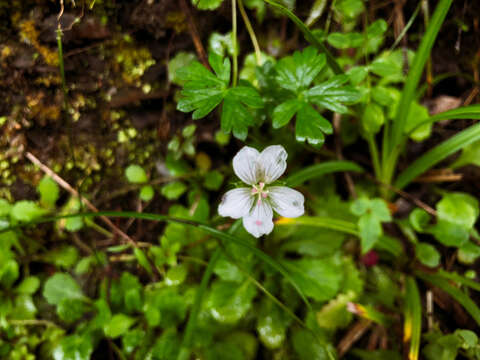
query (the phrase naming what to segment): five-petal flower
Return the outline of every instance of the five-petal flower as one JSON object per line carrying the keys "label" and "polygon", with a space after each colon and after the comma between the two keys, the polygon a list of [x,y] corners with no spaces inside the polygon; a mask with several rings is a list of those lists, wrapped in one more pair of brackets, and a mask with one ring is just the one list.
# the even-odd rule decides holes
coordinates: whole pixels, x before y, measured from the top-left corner
{"label": "five-petal flower", "polygon": [[231,217],[235,219],[242,218],[245,229],[251,234],[257,238],[265,234],[269,234],[273,229],[273,210],[283,217],[295,218],[304,214],[304,197],[300,192],[284,186],[268,186],[281,176],[286,169],[287,151],[280,145],[273,145],[266,148],[260,153],[255,149],[245,145],[233,158],[233,168],[236,175],[246,184],[250,186],[238,188],[228,191],[223,197],[218,209],[219,215]]}

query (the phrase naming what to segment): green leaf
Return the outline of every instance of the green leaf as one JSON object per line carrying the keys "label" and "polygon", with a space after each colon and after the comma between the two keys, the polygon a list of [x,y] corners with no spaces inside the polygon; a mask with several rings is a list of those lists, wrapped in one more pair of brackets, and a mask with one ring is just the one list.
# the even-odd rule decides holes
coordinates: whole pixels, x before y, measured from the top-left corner
{"label": "green leaf", "polygon": [[460,247],[458,253],[458,259],[461,263],[469,265],[473,264],[480,256],[480,246],[477,245],[470,241]]}
{"label": "green leaf", "polygon": [[302,51],[295,51],[293,55],[282,58],[275,66],[277,74],[276,79],[279,85],[283,88],[294,92],[295,93],[310,86],[310,85],[326,64],[326,56],[323,54],[318,54],[317,50],[313,47],[308,47]]}
{"label": "green leaf", "polygon": [[57,346],[53,349],[53,356],[54,360],[90,360],[92,354],[94,349],[93,347],[92,340],[88,336],[84,335],[79,335],[75,334],[70,336],[64,337]]}
{"label": "green leaf", "polygon": [[241,140],[245,140],[247,136],[248,132],[248,127],[254,124],[254,119],[251,113],[236,99],[232,93],[229,93],[224,99],[222,108],[221,121],[221,127],[222,131],[228,133],[232,132],[235,137]]}
{"label": "green leaf", "polygon": [[46,212],[46,210],[40,208],[35,202],[26,200],[17,201],[13,206],[11,210],[11,217],[18,221],[30,222],[39,218],[43,216]]}
{"label": "green leaf", "polygon": [[175,200],[177,199],[187,191],[187,185],[186,185],[182,182],[178,181],[174,181],[163,186],[160,191],[163,196],[169,200]]}
{"label": "green leaf", "polygon": [[179,85],[183,85],[184,81],[180,80],[176,74],[177,70],[186,67],[196,60],[196,57],[194,53],[188,52],[180,51],[171,59],[169,60],[168,65],[168,77],[169,81],[175,84]]}
{"label": "green leaf", "polygon": [[244,317],[251,307],[252,301],[256,294],[256,288],[248,280],[241,284],[219,280],[213,283],[206,305],[207,308],[214,319],[221,323],[230,324],[234,324]]}
{"label": "green leaf", "polygon": [[365,8],[362,0],[338,0],[334,5],[334,10],[339,13],[348,20],[357,18],[360,14],[364,12]]}
{"label": "green leaf", "polygon": [[324,117],[314,110],[312,106],[306,104],[300,108],[297,114],[296,129],[295,127],[296,136],[296,140],[302,142],[308,141],[312,146],[319,147],[324,144],[324,134],[333,134],[333,129],[331,125]]}
{"label": "green leaf", "polygon": [[358,33],[354,32],[349,33],[345,33],[332,32],[327,37],[327,42],[334,47],[338,49],[342,49],[355,48],[362,46],[365,42],[363,34]]}
{"label": "green leaf", "polygon": [[179,337],[175,329],[170,329],[163,332],[161,336],[157,340],[154,345],[151,353],[153,359],[176,359],[180,346],[181,342]]}
{"label": "green leaf", "polygon": [[343,276],[339,259],[336,257],[329,257],[331,258],[319,259],[310,259],[306,258],[299,260],[284,261],[283,263],[290,272],[295,280],[306,295],[318,301],[325,301],[329,300],[335,296],[339,289]]}
{"label": "green leaf", "polygon": [[379,132],[381,128],[385,121],[385,116],[382,108],[378,105],[372,102],[367,104],[363,113],[362,118],[362,124],[365,131],[370,134],[375,134]]}
{"label": "green leaf", "polygon": [[205,175],[203,184],[206,189],[211,190],[219,190],[222,184],[224,179],[224,175],[220,172],[218,170],[214,170],[209,172]]}
{"label": "green leaf", "polygon": [[424,243],[418,243],[415,248],[416,257],[418,258],[421,263],[429,267],[436,267],[439,265],[441,257],[439,253],[434,246]]}
{"label": "green leaf", "polygon": [[7,288],[11,287],[13,284],[18,278],[20,274],[19,266],[17,262],[13,259],[8,259],[0,265],[0,284],[2,284]]}
{"label": "green leaf", "polygon": [[151,327],[155,327],[159,326],[166,328],[176,326],[183,321],[186,315],[187,305],[184,298],[178,294],[176,288],[172,287],[162,288],[163,289],[149,290],[145,290],[145,303],[143,309],[147,323]]}
{"label": "green leaf", "polygon": [[49,176],[43,177],[38,186],[37,189],[40,195],[40,202],[46,206],[53,207],[58,199],[59,195],[59,188],[55,181],[53,181]]}
{"label": "green leaf", "polygon": [[352,313],[347,310],[347,304],[355,300],[355,293],[352,291],[350,291],[346,294],[340,294],[325,305],[316,313],[316,317],[318,325],[323,329],[327,329],[331,331],[346,327],[352,319]]}
{"label": "green leaf", "polygon": [[192,4],[196,6],[198,9],[205,10],[212,10],[216,9],[222,4],[223,0],[192,0]]}
{"label": "green leaf", "polygon": [[[213,32],[210,36],[208,40],[208,51],[213,52],[223,57],[228,55],[233,56],[234,53],[232,32],[228,32],[223,35],[217,32]],[[239,45],[237,41],[237,53],[239,53]]]}
{"label": "green leaf", "polygon": [[296,99],[290,99],[276,106],[273,112],[272,125],[275,129],[285,126],[303,105],[303,103]]}
{"label": "green leaf", "polygon": [[469,194],[461,193],[446,193],[443,197],[437,204],[436,206],[438,218],[445,221],[456,224],[467,229],[471,229],[475,223],[479,215],[479,205],[478,200]]}
{"label": "green leaf", "polygon": [[145,171],[141,166],[137,165],[129,165],[125,171],[125,174],[129,182],[137,184],[144,183],[148,181],[148,178]]}
{"label": "green leaf", "polygon": [[259,316],[258,314],[256,329],[263,344],[270,349],[275,349],[281,347],[286,337],[287,327],[289,324],[289,320],[277,305],[270,300],[267,299],[262,302],[262,304]]}
{"label": "green leaf", "polygon": [[108,323],[106,323],[103,329],[106,336],[112,338],[116,338],[122,335],[124,335],[135,322],[135,319],[124,314],[115,314]]}
{"label": "green leaf", "polygon": [[74,299],[64,298],[57,306],[57,313],[60,319],[68,323],[71,323],[80,319],[88,309],[83,301],[78,299]]}
{"label": "green leaf", "polygon": [[44,286],[43,295],[49,304],[55,305],[59,305],[62,300],[67,299],[83,299],[85,298],[79,286],[75,280],[68,274],[64,273],[56,273],[47,280]]}
{"label": "green leaf", "polygon": [[17,286],[15,290],[17,293],[29,295],[33,295],[38,289],[40,285],[40,281],[37,277],[33,276],[28,276],[23,279],[21,283]]}
{"label": "green leaf", "polygon": [[0,217],[3,217],[9,215],[11,210],[12,206],[7,200],[0,198]]}
{"label": "green leaf", "polygon": [[425,210],[419,208],[415,208],[409,215],[409,221],[415,231],[420,232],[420,233],[425,232],[427,226],[430,221],[431,217]]}
{"label": "green leaf", "polygon": [[332,356],[325,345],[321,344],[315,336],[310,331],[302,329],[294,329],[291,340],[293,344],[294,349],[298,356],[299,360],[325,360],[332,359]]}
{"label": "green leaf", "polygon": [[50,251],[47,254],[43,255],[43,260],[49,263],[51,263],[59,267],[64,269],[68,269],[74,266],[78,259],[79,255],[78,251],[76,247],[67,245]]}
{"label": "green leaf", "polygon": [[327,161],[321,163],[312,165],[305,167],[301,170],[297,171],[288,177],[285,181],[288,186],[293,187],[300,185],[312,179],[324,176],[324,175],[336,172],[352,171],[355,172],[363,172],[363,170],[360,166],[353,162],[347,161]]}
{"label": "green leaf", "polygon": [[[431,133],[432,125],[428,123],[420,126],[416,126],[429,117],[428,110],[427,108],[415,102],[411,104],[410,110],[408,114],[406,125],[406,131],[410,134],[410,138],[418,142],[422,141],[428,138]],[[414,132],[410,130],[415,129]]]}
{"label": "green leaf", "polygon": [[153,187],[149,185],[144,185],[146,186],[142,186],[139,196],[141,200],[147,202],[151,200],[154,196],[154,191]]}
{"label": "green leaf", "polygon": [[185,281],[187,274],[187,268],[182,265],[178,265],[173,267],[168,270],[165,276],[165,281],[166,285],[172,286],[176,286],[181,284]]}
{"label": "green leaf", "polygon": [[343,114],[348,112],[347,107],[343,104],[352,104],[361,99],[361,93],[348,85],[344,85],[349,79],[347,75],[336,75],[327,81],[313,87],[305,92],[305,98],[317,105],[335,112]]}
{"label": "green leaf", "polygon": [[362,253],[366,253],[368,251],[376,244],[383,232],[381,223],[391,221],[391,215],[387,205],[384,200],[378,198],[374,199],[360,198],[353,202],[350,209],[353,214],[359,216],[358,225],[362,248]]}
{"label": "green leaf", "polygon": [[480,166],[480,140],[467,146],[463,149],[461,154],[457,160],[450,166],[453,169],[459,168],[467,165],[471,165]]}

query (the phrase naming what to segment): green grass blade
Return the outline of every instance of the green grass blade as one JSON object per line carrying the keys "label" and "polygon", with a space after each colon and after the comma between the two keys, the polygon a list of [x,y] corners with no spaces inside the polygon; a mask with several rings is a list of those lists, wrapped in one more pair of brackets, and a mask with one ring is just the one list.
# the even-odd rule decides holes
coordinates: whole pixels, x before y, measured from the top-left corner
{"label": "green grass blade", "polygon": [[450,155],[458,151],[472,143],[480,139],[480,122],[462,131],[451,138],[438,145],[420,157],[402,172],[395,181],[394,186],[399,189],[402,189],[417,177]]}
{"label": "green grass blade", "polygon": [[[317,227],[336,231],[355,236],[355,237],[360,238],[357,225],[356,223],[334,218],[309,216],[303,216],[298,218],[282,218],[276,221],[276,225],[283,226],[301,225]],[[400,256],[403,252],[403,247],[400,241],[394,237],[382,236],[380,240],[374,245],[375,249],[385,251],[390,253],[395,257]]]}
{"label": "green grass blade", "polygon": [[422,312],[420,294],[415,279],[409,276],[406,280],[405,307],[404,332],[404,337],[403,339],[404,343],[409,343],[408,360],[417,360],[419,355],[421,331],[421,322]]}
{"label": "green grass blade", "polygon": [[309,309],[311,309],[311,305],[303,292],[285,267],[265,253],[244,240],[211,227],[203,223],[186,219],[181,219],[163,215],[151,213],[143,213],[127,211],[100,211],[98,212],[83,213],[73,214],[61,215],[40,219],[36,221],[10,227],[0,230],[0,233],[22,227],[43,223],[56,221],[62,219],[76,217],[85,217],[87,218],[103,216],[108,217],[131,218],[155,221],[162,221],[174,223],[180,223],[189,226],[200,228],[217,239],[229,241],[233,242],[250,250],[254,255],[280,273],[296,290]]}
{"label": "green grass blade", "polygon": [[443,278],[440,276],[432,274],[428,274],[423,272],[417,272],[416,275],[421,279],[439,288],[447,293],[465,308],[465,309],[480,326],[480,309],[472,299],[467,295],[459,289],[451,284],[448,280]]}
{"label": "green grass blade", "polygon": [[191,309],[188,321],[186,327],[181,347],[178,355],[177,360],[188,360],[190,357],[192,340],[193,336],[196,326],[204,295],[207,289],[208,284],[211,277],[216,264],[221,254],[221,248],[217,248],[213,254],[210,259],[207,267],[202,277],[200,285],[195,295],[195,299]]}
{"label": "green grass blade", "polygon": [[332,69],[335,74],[342,74],[343,71],[337,62],[335,58],[328,50],[322,42],[318,40],[315,36],[301,20],[292,12],[284,6],[272,0],[263,0],[267,3],[275,8],[279,11],[284,15],[290,18],[304,35],[305,39],[314,46],[326,55],[328,65]]}
{"label": "green grass blade", "polygon": [[309,166],[293,174],[286,179],[286,185],[292,187],[297,186],[311,179],[322,176],[326,174],[337,172],[350,171],[359,172],[363,172],[363,170],[360,166],[355,163],[348,161],[330,161],[326,162]]}
{"label": "green grass blade", "polygon": [[480,283],[460,275],[457,273],[453,272],[449,272],[442,270],[440,270],[437,274],[439,276],[449,280],[452,280],[470,288],[477,291],[480,291]]}
{"label": "green grass blade", "polygon": [[426,124],[432,124],[436,122],[444,120],[459,119],[480,119],[480,104],[473,105],[462,107],[450,110],[436,114],[426,119],[420,123],[414,128],[407,133],[409,134],[413,132],[420,127]]}
{"label": "green grass blade", "polygon": [[354,223],[342,220],[325,217],[317,217],[303,216],[296,218],[282,218],[277,221],[276,224],[281,226],[286,225],[304,225],[318,227],[331,230],[337,231],[356,236],[359,236],[357,225]]}
{"label": "green grass blade", "polygon": [[415,97],[416,90],[425,66],[426,61],[429,57],[434,42],[442,25],[453,0],[440,0],[431,19],[430,23],[423,37],[410,68],[405,85],[403,89],[397,113],[394,120],[392,130],[389,148],[389,152],[399,145],[405,135],[404,132],[407,118],[411,104]]}

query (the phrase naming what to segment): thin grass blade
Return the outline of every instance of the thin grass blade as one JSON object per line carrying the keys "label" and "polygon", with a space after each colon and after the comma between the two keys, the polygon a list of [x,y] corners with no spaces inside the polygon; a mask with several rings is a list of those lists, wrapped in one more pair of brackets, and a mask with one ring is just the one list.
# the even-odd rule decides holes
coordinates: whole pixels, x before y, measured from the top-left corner
{"label": "thin grass blade", "polygon": [[329,161],[322,163],[309,166],[293,174],[286,179],[286,185],[292,187],[300,185],[309,180],[315,178],[320,177],[324,175],[336,172],[350,171],[359,172],[363,172],[363,170],[360,166],[355,163],[348,161]]}
{"label": "thin grass blade", "polygon": [[408,359],[411,360],[418,360],[420,346],[421,328],[421,322],[422,312],[420,294],[415,279],[409,276],[406,280],[405,303],[404,336],[403,340],[404,344],[409,344]]}
{"label": "thin grass blade", "polygon": [[439,288],[444,291],[448,294],[465,308],[465,309],[472,317],[476,321],[479,326],[480,324],[480,309],[477,305],[469,296],[453,285],[446,279],[434,274],[429,274],[422,272],[417,272],[416,275],[421,279]]}
{"label": "thin grass blade", "polygon": [[451,138],[438,145],[420,157],[402,172],[395,181],[394,186],[399,189],[403,188],[411,182],[417,177],[447,157],[460,150],[472,143],[480,139],[480,122],[462,131]]}

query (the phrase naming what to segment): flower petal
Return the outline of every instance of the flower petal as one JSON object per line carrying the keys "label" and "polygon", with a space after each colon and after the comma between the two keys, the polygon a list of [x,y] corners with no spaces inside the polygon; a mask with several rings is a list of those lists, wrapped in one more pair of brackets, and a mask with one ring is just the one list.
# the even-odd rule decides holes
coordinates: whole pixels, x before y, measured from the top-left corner
{"label": "flower petal", "polygon": [[260,154],[256,149],[246,146],[245,146],[233,157],[233,168],[236,175],[246,184],[253,185],[257,183],[257,161]]}
{"label": "flower petal", "polygon": [[304,214],[304,196],[299,192],[293,189],[287,187],[279,186],[268,187],[269,192],[268,196],[270,199],[273,209],[279,214],[284,217],[291,218],[299,217]]}
{"label": "flower petal", "polygon": [[280,177],[285,171],[287,166],[286,160],[288,155],[285,149],[280,145],[273,145],[269,146],[262,151],[258,159],[258,163],[260,168],[260,173],[263,181],[268,184],[274,181]]}
{"label": "flower petal", "polygon": [[220,204],[219,203],[218,211],[219,215],[226,217],[231,217],[235,219],[240,218],[249,214],[252,208],[255,197],[251,193],[251,188],[238,188],[229,191],[225,193]]}
{"label": "flower petal", "polygon": [[271,207],[269,203],[261,200],[256,203],[254,207],[248,216],[243,217],[243,224],[246,230],[255,237],[257,238],[265,234],[269,234],[273,229],[274,224],[272,220],[273,216],[273,212]]}

